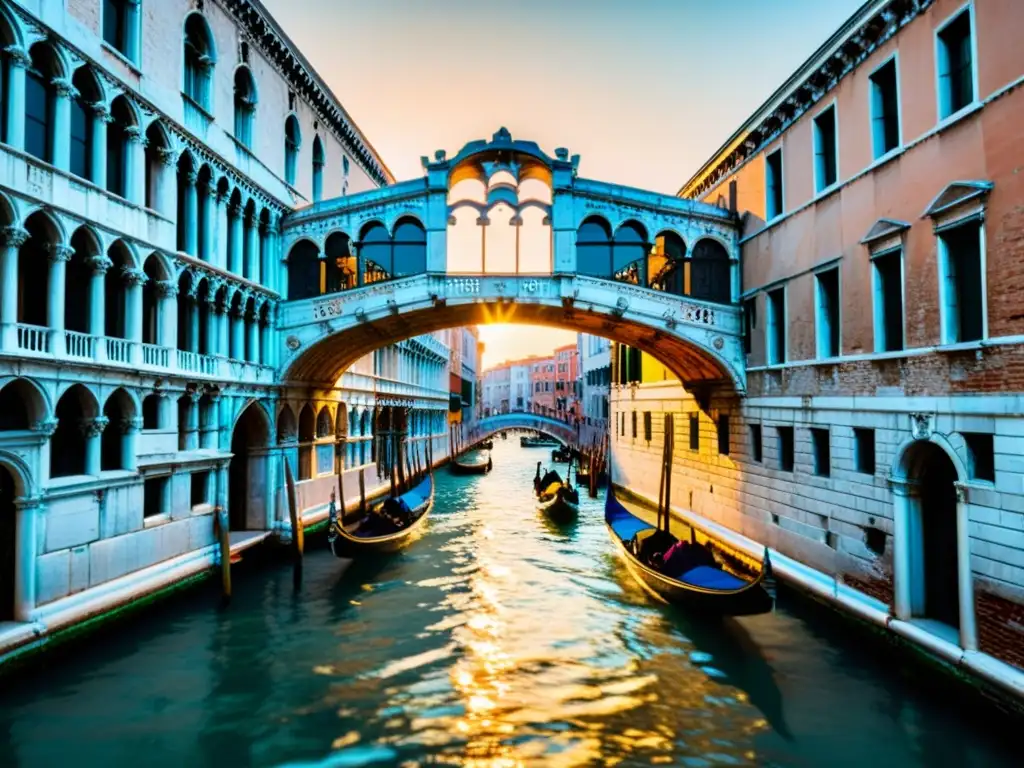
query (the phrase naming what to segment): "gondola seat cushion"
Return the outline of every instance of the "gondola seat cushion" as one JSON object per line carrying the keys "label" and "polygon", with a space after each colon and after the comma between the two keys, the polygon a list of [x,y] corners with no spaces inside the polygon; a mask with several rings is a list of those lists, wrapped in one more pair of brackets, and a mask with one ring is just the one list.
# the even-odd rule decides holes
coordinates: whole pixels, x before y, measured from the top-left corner
{"label": "gondola seat cushion", "polygon": [[747,586],[747,582],[721,569],[708,566],[698,566],[683,574],[678,580],[688,584],[708,589],[721,590],[735,590]]}

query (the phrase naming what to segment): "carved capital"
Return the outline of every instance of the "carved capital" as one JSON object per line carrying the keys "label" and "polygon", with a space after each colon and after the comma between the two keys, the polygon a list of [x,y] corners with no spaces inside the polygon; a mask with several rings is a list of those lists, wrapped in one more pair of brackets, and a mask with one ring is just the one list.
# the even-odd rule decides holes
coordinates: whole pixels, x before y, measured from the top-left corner
{"label": "carved capital", "polygon": [[113,263],[109,258],[104,255],[97,255],[87,259],[87,263],[92,269],[94,273],[102,275],[106,273],[113,265]]}
{"label": "carved capital", "polygon": [[128,141],[146,146],[148,142],[141,127],[133,125],[125,128],[124,133]]}
{"label": "carved capital", "polygon": [[16,67],[27,68],[31,65],[31,58],[26,50],[16,45],[10,45],[3,49],[11,65]]}
{"label": "carved capital", "polygon": [[39,433],[46,437],[52,436],[56,430],[58,425],[58,419],[45,419],[34,422],[31,427],[32,431]]}
{"label": "carved capital", "polygon": [[16,226],[3,227],[2,233],[4,244],[8,247],[19,248],[26,243],[30,236],[30,233],[22,227]]}
{"label": "carved capital", "polygon": [[126,267],[122,269],[123,280],[128,287],[135,287],[140,286],[147,282],[148,278],[144,271],[140,269],[128,268]]}
{"label": "carved capital", "polygon": [[118,428],[121,434],[125,435],[140,431],[143,426],[143,420],[138,417],[124,417],[119,420]]}
{"label": "carved capital", "polygon": [[175,165],[177,159],[176,154],[172,149],[160,148],[157,151],[159,161],[163,166],[168,167]]}
{"label": "carved capital", "polygon": [[957,500],[958,503],[968,503],[969,499],[969,490],[966,484],[959,482],[954,482],[954,486]]}
{"label": "carved capital", "polygon": [[53,263],[70,261],[74,253],[74,249],[70,246],[58,243],[50,243],[46,249],[48,254],[49,260]]}
{"label": "carved capital", "polygon": [[199,389],[186,391],[186,394],[190,400],[193,405],[198,403],[202,399],[203,394]]}
{"label": "carved capital", "polygon": [[99,437],[102,433],[109,423],[109,419],[104,416],[99,416],[94,418],[85,418],[80,420],[79,424],[82,434],[87,438]]}
{"label": "carved capital", "polygon": [[95,118],[104,123],[108,124],[112,123],[114,119],[107,105],[102,102],[96,102],[90,105],[93,114]]}
{"label": "carved capital", "polygon": [[178,294],[178,287],[173,281],[157,281],[155,285],[157,296],[161,298],[175,298]]}
{"label": "carved capital", "polygon": [[190,171],[185,174],[185,180],[188,186],[196,186],[198,179],[198,172],[194,171]]}
{"label": "carved capital", "polygon": [[51,81],[51,83],[58,96],[65,98],[74,98],[78,96],[79,92],[73,85],[71,81],[65,78],[56,78]]}

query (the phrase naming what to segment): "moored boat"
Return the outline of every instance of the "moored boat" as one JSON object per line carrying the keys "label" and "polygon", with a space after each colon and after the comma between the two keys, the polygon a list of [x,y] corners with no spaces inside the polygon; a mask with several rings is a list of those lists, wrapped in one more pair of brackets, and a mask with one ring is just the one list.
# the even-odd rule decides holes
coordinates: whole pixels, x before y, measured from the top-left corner
{"label": "moored boat", "polygon": [[335,521],[331,528],[329,539],[332,551],[336,557],[349,559],[371,554],[385,553],[397,551],[415,539],[423,529],[434,500],[433,475],[429,475],[408,491],[398,496],[392,496],[374,507],[356,526],[346,528],[340,519]]}
{"label": "moored boat", "polygon": [[542,435],[537,436],[521,436],[520,441],[521,447],[560,447],[561,443],[555,439]]}
{"label": "moored boat", "polygon": [[659,503],[657,524],[653,525],[630,511],[618,501],[612,481],[610,456],[607,495],[605,505],[605,521],[611,537],[632,576],[650,593],[661,600],[695,610],[722,615],[735,616],[753,615],[772,612],[775,600],[775,585],[768,551],[766,547],[760,567],[756,572],[744,573],[748,569],[738,567],[726,569],[716,556],[710,543],[698,543],[695,530],[690,527],[690,541],[681,541],[670,533],[669,513],[671,494],[671,446],[674,427],[669,417],[665,433],[667,437],[661,494],[664,504]]}
{"label": "moored boat", "polygon": [[556,523],[567,523],[577,518],[579,513],[579,492],[568,481],[564,482],[555,470],[550,470],[541,477],[540,467],[542,463],[538,462],[534,483],[535,494],[538,501],[537,506],[539,510]]}
{"label": "moored boat", "polygon": [[453,457],[449,465],[451,474],[462,475],[485,474],[493,469],[493,464],[492,459],[489,453],[485,452],[474,460],[468,460],[458,457]]}

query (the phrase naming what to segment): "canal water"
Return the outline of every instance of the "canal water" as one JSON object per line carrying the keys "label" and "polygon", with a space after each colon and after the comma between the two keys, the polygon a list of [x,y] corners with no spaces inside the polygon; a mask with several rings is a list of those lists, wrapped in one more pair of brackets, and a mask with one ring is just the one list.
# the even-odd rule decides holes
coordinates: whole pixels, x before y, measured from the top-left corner
{"label": "canal water", "polygon": [[487,767],[675,764],[689,766],[1007,766],[1021,763],[999,735],[967,718],[965,701],[927,691],[885,659],[877,644],[790,597],[771,615],[713,623],[654,603],[633,582],[614,554],[603,525],[601,502],[587,500],[577,525],[557,529],[538,515],[530,495],[534,462],[550,456],[548,449],[524,449],[513,439],[496,442],[492,474],[466,478],[438,472],[436,503],[426,535],[404,552],[372,565],[344,569],[320,541],[307,554],[302,582],[296,591],[290,566],[278,563],[238,574],[232,604],[221,607],[214,586],[204,586],[81,642],[26,675],[0,680],[0,766],[374,766],[457,765]]}

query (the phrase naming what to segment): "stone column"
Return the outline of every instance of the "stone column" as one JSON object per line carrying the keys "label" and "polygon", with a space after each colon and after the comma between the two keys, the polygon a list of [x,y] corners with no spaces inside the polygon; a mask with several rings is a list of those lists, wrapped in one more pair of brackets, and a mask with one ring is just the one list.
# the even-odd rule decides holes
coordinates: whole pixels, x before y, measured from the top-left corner
{"label": "stone column", "polygon": [[210,406],[207,413],[207,420],[205,424],[200,421],[200,447],[204,449],[217,449],[219,442],[219,429],[221,420],[219,416],[219,405],[222,399],[219,394],[214,394],[209,396]]}
{"label": "stone column", "polygon": [[158,212],[165,217],[173,221],[177,221],[177,199],[176,195],[177,187],[176,156],[171,149],[159,149],[158,153],[160,168],[158,177],[156,181],[156,203]]}
{"label": "stone column", "polygon": [[178,287],[173,281],[161,281],[156,284],[156,292],[159,299],[158,322],[159,320],[158,337],[159,345],[173,351],[177,346],[177,303]]}
{"label": "stone column", "polygon": [[125,154],[125,183],[124,187],[126,200],[141,206],[145,205],[145,148],[148,143],[142,130],[139,126],[129,126],[125,130],[127,144]]}
{"label": "stone column", "polygon": [[2,247],[0,247],[0,349],[10,351],[17,348],[18,263],[20,247],[29,239],[29,231],[17,226],[9,226],[2,229]]}
{"label": "stone column", "polygon": [[66,264],[71,258],[74,251],[70,246],[56,243],[48,245],[50,266],[48,276],[48,288],[47,323],[49,327],[50,341],[50,352],[55,356],[60,357],[64,356],[66,350],[64,321],[65,307]]}
{"label": "stone column", "polygon": [[142,287],[148,278],[143,270],[137,269],[126,269],[123,274],[126,287],[126,321],[125,325],[126,337],[130,344],[129,359],[133,366],[141,365],[142,361],[143,293]]}
{"label": "stone column", "polygon": [[215,247],[216,253],[213,259],[214,265],[220,269],[227,269],[228,261],[228,245],[229,241],[228,232],[229,223],[228,214],[228,194],[226,190],[217,195],[215,200],[216,214],[216,242]]}
{"label": "stone column", "polygon": [[203,206],[203,228],[201,235],[200,258],[214,265],[216,261],[214,233],[216,224],[216,202],[217,194],[216,185],[212,180],[204,187]]}
{"label": "stone column", "polygon": [[141,36],[141,28],[139,8],[142,0],[128,0],[126,11],[126,26],[128,30],[126,37],[126,47],[125,56],[132,62],[138,64],[139,60],[139,44]]}
{"label": "stone column", "polygon": [[105,341],[105,275],[112,265],[112,261],[105,255],[102,254],[88,258],[87,262],[93,269],[90,281],[90,315],[89,332],[95,339],[95,360],[100,361],[107,361],[107,349]]}
{"label": "stone column", "polygon": [[27,622],[32,620],[36,602],[36,561],[38,556],[37,533],[37,521],[41,512],[42,501],[38,498],[15,500],[15,509],[17,538],[15,542],[14,607],[14,617],[16,621]]}
{"label": "stone column", "polygon": [[90,161],[91,181],[102,189],[106,189],[107,179],[107,127],[113,120],[108,107],[100,101],[92,105],[92,136]]}
{"label": "stone column", "polygon": [[5,49],[9,66],[6,99],[6,108],[7,144],[18,151],[25,151],[25,134],[26,114],[25,93],[26,69],[32,63],[27,51],[13,44]]}
{"label": "stone column", "polygon": [[185,449],[189,451],[197,450],[199,446],[199,410],[198,403],[202,396],[202,392],[197,391],[188,392],[189,398],[189,406],[187,415]]}
{"label": "stone column", "polygon": [[102,433],[109,423],[109,419],[103,415],[96,417],[83,419],[80,425],[86,440],[85,475],[99,476],[101,469],[101,437]]}
{"label": "stone column", "polygon": [[241,276],[243,268],[243,220],[244,210],[240,204],[236,204],[229,207],[229,229],[230,233],[228,255],[227,270],[232,273]]}
{"label": "stone column", "polygon": [[245,277],[254,282],[259,282],[259,235],[258,231],[259,223],[255,213],[245,221],[245,234],[246,238],[245,247]]}
{"label": "stone column", "polygon": [[189,328],[188,351],[198,354],[200,352],[199,343],[200,336],[199,319],[199,303],[202,299],[197,295],[196,286],[193,285],[192,290],[188,296],[189,316]]}
{"label": "stone column", "polygon": [[894,610],[896,619],[909,620],[913,613],[912,599],[910,551],[912,505],[918,494],[917,483],[901,478],[890,477],[889,482],[893,494],[894,510],[893,573],[894,587]]}
{"label": "stone column", "polygon": [[245,312],[245,299],[243,295],[243,299],[239,304],[237,309],[233,309],[230,313],[231,321],[231,336],[230,355],[233,359],[240,360],[245,360],[244,318]]}
{"label": "stone column", "polygon": [[184,226],[185,240],[185,252],[194,257],[198,257],[198,215],[197,184],[198,176],[195,171],[191,171],[182,178],[185,184]]}
{"label": "stone column", "polygon": [[144,423],[140,417],[126,417],[117,425],[123,436],[121,447],[122,452],[121,459],[122,468],[128,471],[138,471],[136,448],[137,436]]}
{"label": "stone column", "polygon": [[54,166],[63,171],[70,171],[70,112],[71,100],[79,94],[70,81],[62,78],[56,78],[52,83],[54,93],[52,137],[52,161]]}
{"label": "stone column", "polygon": [[971,538],[968,487],[960,482],[955,482],[957,522],[957,556],[958,572],[959,632],[960,644],[963,649],[969,651],[977,651],[976,612],[973,585],[973,575],[970,544]]}

